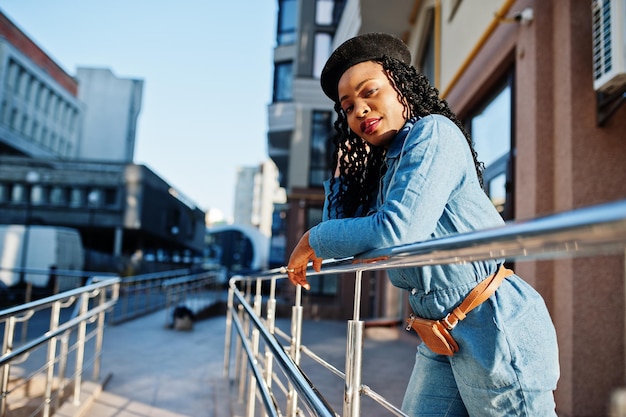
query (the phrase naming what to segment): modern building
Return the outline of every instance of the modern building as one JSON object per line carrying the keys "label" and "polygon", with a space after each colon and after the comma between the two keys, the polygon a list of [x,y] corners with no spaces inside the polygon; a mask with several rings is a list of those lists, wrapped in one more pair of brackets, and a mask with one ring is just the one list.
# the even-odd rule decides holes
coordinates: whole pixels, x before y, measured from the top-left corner
{"label": "modern building", "polygon": [[[287,204],[282,207],[283,212],[275,212],[276,241],[283,241],[287,250],[283,253],[282,264],[286,263],[290,248],[294,247],[303,232],[321,221],[324,201],[323,182],[331,176],[330,169],[334,116],[333,104],[320,89],[319,78],[324,64],[338,43],[362,31],[383,31],[402,36],[410,29],[409,17],[414,7],[413,2],[397,2],[391,7],[375,1],[295,0],[280,0],[278,12],[277,44],[274,51],[274,89],[273,100],[268,109],[268,153],[278,166],[280,182],[287,192]],[[310,278],[311,290],[306,292],[304,304],[305,314],[313,314],[317,317],[348,319],[352,313],[351,299],[354,293],[354,281],[328,275]],[[377,271],[364,279],[364,297],[371,301],[363,304],[363,317],[396,317],[399,313],[400,303],[388,301],[398,299],[399,291],[390,285],[384,273]],[[279,252],[273,253],[274,263],[278,263]]]}
{"label": "modern building", "polygon": [[137,118],[141,107],[143,81],[118,78],[108,69],[79,68],[75,77],[67,73],[0,11],[0,224],[34,224],[71,227],[80,232],[86,254],[85,269],[95,271],[115,271],[122,275],[189,265],[203,253],[205,231],[204,212],[191,201],[145,166],[133,164]]}
{"label": "modern building", "polygon": [[43,158],[77,158],[82,130],[84,104],[78,99],[78,82],[57,64],[0,11],[0,151],[4,154],[22,155]]}
{"label": "modern building", "polygon": [[204,212],[144,165],[79,161],[48,160],[10,156],[0,156],[0,219],[2,224],[50,225],[74,228],[80,232],[86,254],[85,269],[93,271],[113,271],[124,275],[170,268],[174,265],[189,265],[202,254],[205,234]]}
{"label": "modern building", "polygon": [[[507,221],[519,221],[626,198],[626,107],[624,103],[626,88],[626,7],[623,0],[583,1],[485,0],[479,6],[467,1],[420,1],[385,3],[363,0],[346,0],[341,17],[334,24],[331,50],[353,35],[381,30],[401,36],[413,54],[413,64],[426,74],[471,132],[479,157],[485,164],[485,190]],[[562,375],[556,393],[558,414],[570,416],[606,415],[610,394],[626,383],[626,332],[623,319],[626,315],[624,255],[516,262],[513,269],[543,294],[558,332]],[[321,98],[308,48],[314,48],[315,5],[328,2],[279,0],[278,43],[274,54],[276,66],[275,99],[269,109],[270,130],[268,141],[277,159],[287,192],[287,250],[314,221],[313,211],[322,206],[315,187],[306,185],[311,173],[312,138],[309,109],[330,109]],[[363,298],[369,300],[362,317],[383,317],[395,311],[391,304],[407,303],[402,296],[396,297],[378,277],[366,279]],[[327,299],[310,297],[302,302],[326,307],[315,311],[342,318],[353,294],[340,283],[326,290]],[[301,68],[305,63],[310,65],[310,73]]]}
{"label": "modern building", "polygon": [[279,185],[277,168],[272,160],[268,159],[258,166],[238,167],[235,194],[234,224],[248,225],[256,228],[268,238],[271,236],[273,211],[276,204],[282,204],[286,202],[284,191]]}
{"label": "modern building", "polygon": [[134,159],[136,129],[137,121],[141,108],[143,88],[143,81],[139,79],[118,78],[110,69],[100,68],[85,68],[79,67],[76,76],[79,85],[78,98],[85,106],[82,135],[76,158],[85,160],[110,161],[132,163]]}

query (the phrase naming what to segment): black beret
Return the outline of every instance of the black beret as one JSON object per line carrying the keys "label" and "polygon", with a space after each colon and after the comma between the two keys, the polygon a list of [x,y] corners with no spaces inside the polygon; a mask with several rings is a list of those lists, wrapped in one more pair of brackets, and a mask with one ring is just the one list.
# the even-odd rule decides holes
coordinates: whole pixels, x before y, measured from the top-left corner
{"label": "black beret", "polygon": [[322,89],[327,96],[332,100],[336,102],[338,99],[338,93],[337,89],[339,81],[344,72],[354,65],[367,61],[378,60],[385,56],[396,59],[409,65],[411,64],[411,55],[405,43],[400,39],[392,35],[384,33],[367,33],[352,38],[346,41],[342,44],[331,54],[324,67],[321,74],[320,81]]}

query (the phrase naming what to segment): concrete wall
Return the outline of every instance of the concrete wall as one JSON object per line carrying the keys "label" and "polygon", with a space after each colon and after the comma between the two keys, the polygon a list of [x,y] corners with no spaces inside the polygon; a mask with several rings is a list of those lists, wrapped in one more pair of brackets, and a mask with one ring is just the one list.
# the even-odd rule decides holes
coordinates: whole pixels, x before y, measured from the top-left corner
{"label": "concrete wall", "polygon": [[120,162],[132,162],[134,156],[135,138],[137,120],[141,107],[143,80],[118,78],[108,69],[78,68],[76,76],[79,82],[79,98],[85,103],[86,107],[82,139],[77,156],[82,159],[105,160]]}

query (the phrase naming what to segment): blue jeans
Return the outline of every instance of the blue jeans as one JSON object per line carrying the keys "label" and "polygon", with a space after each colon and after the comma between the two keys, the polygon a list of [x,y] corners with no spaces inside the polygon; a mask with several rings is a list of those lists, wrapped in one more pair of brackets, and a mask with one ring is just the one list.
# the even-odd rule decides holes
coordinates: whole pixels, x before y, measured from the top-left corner
{"label": "blue jeans", "polygon": [[472,417],[500,417],[504,416],[541,417],[556,416],[553,392],[559,376],[558,353],[555,330],[542,298],[523,281],[517,277],[505,281],[492,297],[472,312],[451,331],[459,346],[459,351],[451,357],[434,354],[425,344],[418,345],[415,365],[409,381],[402,406],[403,411],[411,416]]}

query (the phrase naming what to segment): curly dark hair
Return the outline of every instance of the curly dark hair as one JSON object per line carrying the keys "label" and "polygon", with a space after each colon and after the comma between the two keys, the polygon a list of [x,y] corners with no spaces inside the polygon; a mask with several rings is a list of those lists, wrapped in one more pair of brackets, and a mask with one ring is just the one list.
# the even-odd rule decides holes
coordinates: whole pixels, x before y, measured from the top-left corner
{"label": "curly dark hair", "polygon": [[[331,163],[333,172],[339,169],[342,174],[340,192],[335,195],[330,194],[328,207],[335,207],[337,217],[348,217],[363,216],[367,214],[377,193],[380,179],[384,174],[386,149],[369,145],[349,129],[347,121],[340,104],[336,102],[334,108],[338,116],[334,124],[336,134],[333,139],[334,147]],[[393,58],[384,57],[374,62],[381,64],[398,95],[399,101],[405,105],[405,119],[415,117],[419,118],[432,114],[439,114],[448,118],[456,124],[465,137],[472,153],[479,181],[482,187],[482,173],[485,167],[478,159],[469,134],[460,121],[452,111],[445,100],[439,98],[439,91],[430,84],[429,80],[412,66]],[[331,188],[337,182],[337,178],[331,176]],[[340,152],[344,157],[338,158]],[[332,213],[328,213],[332,219]]]}

